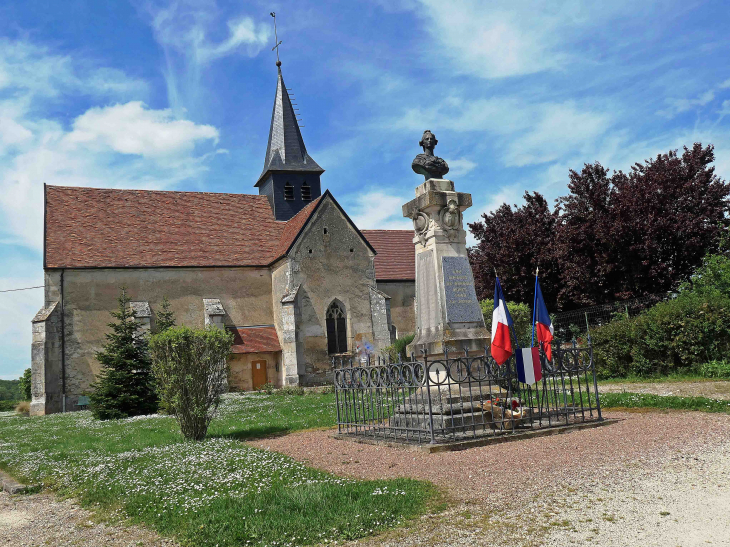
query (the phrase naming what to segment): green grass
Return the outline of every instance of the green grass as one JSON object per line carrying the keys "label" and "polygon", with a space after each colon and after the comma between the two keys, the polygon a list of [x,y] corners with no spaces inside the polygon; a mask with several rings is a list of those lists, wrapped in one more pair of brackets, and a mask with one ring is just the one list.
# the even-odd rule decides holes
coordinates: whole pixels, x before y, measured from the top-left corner
{"label": "green grass", "polygon": [[357,481],[315,470],[278,453],[249,447],[239,440],[294,430],[330,426],[334,424],[334,396],[313,394],[297,397],[258,394],[226,395],[218,417],[212,422],[207,441],[196,443],[183,441],[173,417],[153,416],[106,422],[95,421],[88,411],[35,418],[6,418],[0,421],[0,466],[25,482],[42,483],[63,495],[76,496],[84,506],[96,507],[111,518],[117,517],[144,524],[166,535],[175,536],[182,544],[199,546],[230,545],[301,545],[357,538],[400,523],[425,511],[436,492],[430,484],[409,479]]}
{"label": "green grass", "polygon": [[729,379],[723,378],[712,378],[693,373],[672,373],[674,374],[651,376],[634,376],[614,378],[600,379],[598,384],[607,384],[630,383],[688,382],[707,382],[726,381]]}
{"label": "green grass", "polygon": [[663,396],[651,394],[640,394],[627,392],[625,393],[600,393],[600,400],[602,409],[615,408],[644,408],[689,410],[696,411],[730,413],[730,400],[725,400],[702,397]]}

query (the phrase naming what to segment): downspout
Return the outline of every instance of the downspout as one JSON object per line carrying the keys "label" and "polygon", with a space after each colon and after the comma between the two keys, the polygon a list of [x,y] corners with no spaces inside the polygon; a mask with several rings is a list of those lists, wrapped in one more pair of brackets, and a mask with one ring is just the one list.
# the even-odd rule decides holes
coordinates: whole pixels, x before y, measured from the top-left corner
{"label": "downspout", "polygon": [[65,321],[64,298],[64,276],[65,270],[62,269],[60,276],[60,289],[61,311],[61,352],[62,386],[62,412],[66,413],[66,387],[65,352]]}

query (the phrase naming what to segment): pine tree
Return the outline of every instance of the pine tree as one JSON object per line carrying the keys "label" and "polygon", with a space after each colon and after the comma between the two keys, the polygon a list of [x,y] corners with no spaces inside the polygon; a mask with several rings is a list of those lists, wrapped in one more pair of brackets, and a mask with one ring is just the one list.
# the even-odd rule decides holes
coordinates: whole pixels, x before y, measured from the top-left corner
{"label": "pine tree", "polygon": [[107,342],[96,356],[101,365],[101,372],[97,381],[92,386],[93,392],[90,397],[90,406],[95,417],[102,420],[123,418],[130,416],[150,414],[157,411],[158,403],[148,350],[147,338],[138,334],[139,325],[134,312],[129,305],[130,299],[127,295],[126,289],[122,286],[118,310],[110,314],[118,321],[107,324],[113,331],[106,335]]}
{"label": "pine tree", "polygon": [[170,303],[168,298],[163,296],[161,308],[156,315],[156,328],[155,333],[161,333],[172,327],[176,326],[176,321],[174,312],[170,308]]}

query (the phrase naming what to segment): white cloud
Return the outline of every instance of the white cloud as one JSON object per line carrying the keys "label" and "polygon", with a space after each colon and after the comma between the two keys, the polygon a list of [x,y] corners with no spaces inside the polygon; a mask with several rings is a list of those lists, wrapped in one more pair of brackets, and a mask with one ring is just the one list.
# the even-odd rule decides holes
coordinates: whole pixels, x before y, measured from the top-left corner
{"label": "white cloud", "polygon": [[402,205],[408,202],[412,197],[393,195],[380,190],[372,190],[347,198],[347,211],[356,226],[361,229],[402,229],[407,230],[412,229],[412,224],[409,219],[402,217]]}
{"label": "white cloud", "polygon": [[572,102],[561,104],[538,105],[535,109],[536,120],[533,126],[522,135],[512,139],[506,149],[505,166],[521,166],[554,161],[568,154],[581,154],[594,149],[597,141],[612,126],[609,114],[580,109]]}
{"label": "white cloud", "polygon": [[532,103],[514,98],[498,97],[468,101],[462,98],[452,96],[426,109],[410,108],[393,122],[376,122],[381,125],[389,125],[403,130],[414,131],[424,127],[443,128],[459,132],[481,132],[499,137],[494,142],[504,166],[524,166],[557,160],[567,154],[582,153],[592,149],[604,138],[614,122],[615,108],[610,115],[606,105],[598,109],[590,104],[580,104],[575,101]]}
{"label": "white cloud", "polygon": [[203,103],[200,97],[202,90],[202,72],[205,67],[216,60],[232,54],[243,54],[249,57],[255,57],[270,41],[272,32],[269,25],[258,24],[249,16],[236,16],[225,21],[227,37],[222,41],[211,40],[210,36],[224,34],[219,27],[222,16],[215,0],[181,0],[171,3],[147,2],[144,12],[150,17],[156,39],[164,50],[166,63],[165,73],[169,104],[179,116],[187,109],[197,108]]}
{"label": "white cloud", "polygon": [[217,129],[209,125],[199,125],[187,120],[175,120],[170,109],[158,110],[149,110],[139,101],[105,107],[91,108],[73,122],[73,131],[64,137],[64,143],[73,148],[80,146],[92,150],[101,150],[105,147],[117,153],[138,155],[148,158],[162,157],[189,153],[197,143],[205,141],[217,142],[219,134]]}
{"label": "white cloud", "polygon": [[449,176],[455,177],[456,176],[465,175],[474,170],[478,165],[478,164],[466,158],[459,158],[455,159],[447,160],[447,163],[450,169]]}
{"label": "white cloud", "polygon": [[57,97],[65,93],[73,93],[86,96],[126,98],[147,96],[148,86],[143,80],[132,77],[117,69],[99,66],[92,60],[51,52],[49,48],[21,40],[14,41],[0,37],[0,90],[21,92],[23,96]]}
{"label": "white cloud", "polygon": [[[563,70],[570,65],[586,61],[586,47],[579,56],[569,47],[587,36],[593,37],[613,19],[622,15],[628,2],[622,0],[600,3],[571,0],[544,2],[528,0],[514,0],[508,3],[477,0],[420,0],[421,6],[416,11],[425,18],[427,30],[434,45],[430,47],[424,42],[424,46],[431,54],[447,58],[451,63],[450,68],[459,73],[467,73],[486,78],[500,78],[525,75],[550,70]],[[649,8],[631,4],[637,17]]]}

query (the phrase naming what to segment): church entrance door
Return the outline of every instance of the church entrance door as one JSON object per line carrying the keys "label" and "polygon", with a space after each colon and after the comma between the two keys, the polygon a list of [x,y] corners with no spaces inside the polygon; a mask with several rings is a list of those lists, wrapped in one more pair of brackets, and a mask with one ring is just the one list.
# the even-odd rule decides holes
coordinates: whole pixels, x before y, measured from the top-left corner
{"label": "church entrance door", "polygon": [[266,360],[253,360],[252,363],[252,386],[254,390],[255,390],[267,383]]}

